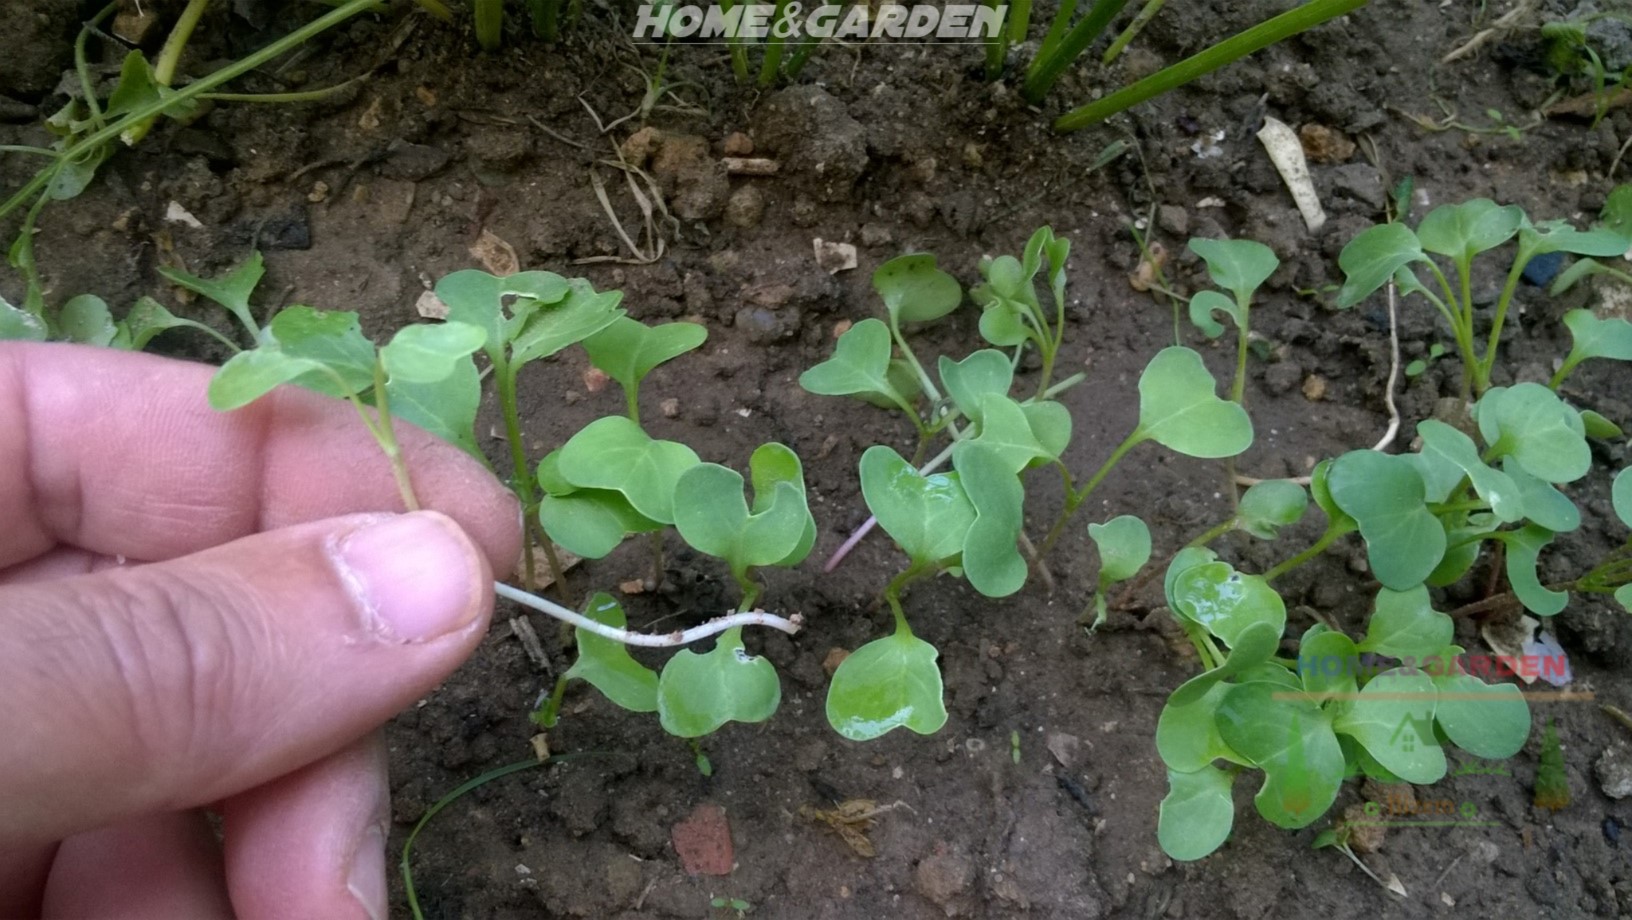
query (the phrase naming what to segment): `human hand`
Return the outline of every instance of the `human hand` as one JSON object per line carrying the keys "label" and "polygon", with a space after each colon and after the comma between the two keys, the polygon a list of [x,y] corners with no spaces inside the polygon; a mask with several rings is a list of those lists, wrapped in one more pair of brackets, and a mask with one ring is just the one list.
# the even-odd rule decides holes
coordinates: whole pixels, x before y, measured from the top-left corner
{"label": "human hand", "polygon": [[[493,601],[492,570],[507,570],[519,553],[519,514],[511,494],[474,460],[414,428],[398,432],[420,500],[439,513],[369,514],[401,507],[389,466],[349,405],[290,387],[230,415],[215,413],[204,400],[211,368],[143,355],[61,345],[0,344],[0,880],[0,916],[383,918],[386,912],[384,839],[390,814],[380,725],[434,687],[467,657],[486,632]],[[197,810],[209,804],[225,819],[221,847]]]}

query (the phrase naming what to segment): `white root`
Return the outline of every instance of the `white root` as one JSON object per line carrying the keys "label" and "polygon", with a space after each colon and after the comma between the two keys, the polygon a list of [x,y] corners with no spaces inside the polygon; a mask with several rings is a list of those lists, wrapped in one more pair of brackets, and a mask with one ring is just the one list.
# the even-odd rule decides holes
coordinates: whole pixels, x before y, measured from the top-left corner
{"label": "white root", "polygon": [[500,582],[495,582],[494,589],[497,595],[622,644],[645,647],[679,647],[739,626],[764,626],[795,635],[802,629],[804,619],[798,614],[785,618],[762,611],[739,613],[720,617],[690,629],[660,634],[639,633],[603,624],[560,605]]}

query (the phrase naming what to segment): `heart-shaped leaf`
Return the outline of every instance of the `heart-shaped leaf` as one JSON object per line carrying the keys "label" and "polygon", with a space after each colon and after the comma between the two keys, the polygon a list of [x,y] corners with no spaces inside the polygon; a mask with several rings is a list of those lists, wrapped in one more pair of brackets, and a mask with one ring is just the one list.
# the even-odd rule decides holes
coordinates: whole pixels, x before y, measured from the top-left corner
{"label": "heart-shaped leaf", "polygon": [[841,736],[854,741],[869,741],[902,726],[920,734],[933,734],[945,724],[947,715],[942,698],[943,686],[934,647],[903,629],[894,634],[865,644],[847,656],[834,673],[825,704],[828,722]]}
{"label": "heart-shaped leaf", "polygon": [[1135,576],[1149,560],[1152,550],[1151,536],[1145,521],[1133,515],[1121,515],[1102,524],[1089,523],[1088,531],[1099,552],[1101,563],[1098,577],[1101,586],[1129,579]]}
{"label": "heart-shaped leaf", "polygon": [[1173,609],[1185,618],[1200,625],[1229,645],[1236,645],[1242,632],[1249,627],[1261,623],[1271,625],[1278,633],[1284,629],[1286,615],[1283,600],[1262,576],[1243,574],[1222,561],[1192,567],[1175,577],[1172,590]]}
{"label": "heart-shaped leaf", "polygon": [[1245,303],[1262,283],[1269,278],[1279,266],[1279,259],[1268,246],[1253,240],[1192,238],[1187,246],[1206,262],[1211,279],[1215,285],[1234,294],[1237,302]]}
{"label": "heart-shaped leaf", "polygon": [[961,361],[955,361],[945,355],[939,358],[938,372],[942,382],[958,410],[978,426],[982,422],[981,403],[989,395],[1006,396],[1012,386],[1013,368],[1009,357],[995,349],[982,349],[971,354]]}
{"label": "heart-shaped leaf", "polygon": [[1218,709],[1217,721],[1221,738],[1230,748],[1266,773],[1265,781],[1254,801],[1261,816],[1278,826],[1290,829],[1305,827],[1326,812],[1334,802],[1345,771],[1345,759],[1328,715],[1308,698],[1274,683],[1257,682],[1232,685]]}
{"label": "heart-shaped leaf", "polygon": [[676,482],[673,506],[676,527],[687,544],[701,552],[726,560],[737,577],[743,577],[749,568],[775,564],[786,558],[803,539],[808,513],[801,490],[786,481],[773,482],[773,493],[768,502],[756,496],[765,510],[752,514],[744,494],[744,478],[734,470],[714,463],[699,463],[686,470]]}
{"label": "heart-shaped leaf", "polygon": [[1540,384],[1527,382],[1506,388],[1491,388],[1480,400],[1475,409],[1481,434],[1488,445],[1487,458],[1511,456],[1529,473],[1550,483],[1571,482],[1585,475],[1591,464],[1591,453],[1579,413],[1566,404],[1551,390]]}
{"label": "heart-shaped leaf", "polygon": [[1449,615],[1433,610],[1426,586],[1419,585],[1405,591],[1395,591],[1385,588],[1379,590],[1365,638],[1357,646],[1359,651],[1377,653],[1395,658],[1419,661],[1449,644],[1453,638],[1454,624]]}
{"label": "heart-shaped leaf", "polygon": [[1063,454],[1071,439],[1073,427],[1070,411],[1061,403],[1049,400],[1022,404],[1022,408],[1031,427],[1033,436],[1042,448],[1048,460],[1056,460]]}
{"label": "heart-shaped leaf", "polygon": [[774,668],[766,658],[748,655],[741,640],[741,628],[722,632],[714,649],[701,656],[687,648],[677,652],[664,667],[659,678],[657,708],[664,731],[680,737],[693,738],[709,734],[731,720],[748,723],[765,721],[774,713],[780,702],[780,683]]}
{"label": "heart-shaped leaf", "polygon": [[1383,672],[1366,684],[1351,707],[1335,720],[1336,731],[1352,736],[1387,770],[1411,783],[1426,784],[1438,781],[1446,773],[1446,759],[1434,732],[1434,718],[1438,691],[1432,679],[1422,672],[1395,669]]}
{"label": "heart-shaped leaf", "polygon": [[1416,235],[1425,251],[1447,256],[1460,265],[1468,265],[1477,254],[1496,248],[1514,237],[1526,220],[1521,208],[1513,205],[1500,206],[1488,199],[1481,198],[1438,207],[1426,215],[1416,228]]}
{"label": "heart-shaped leaf", "polygon": [[1537,573],[1540,551],[1552,542],[1556,534],[1532,522],[1520,530],[1507,533],[1506,573],[1514,594],[1527,609],[1539,616],[1552,616],[1563,610],[1569,599],[1568,592],[1548,589],[1541,581]]}
{"label": "heart-shaped leaf", "polygon": [[[1488,684],[1478,677],[1448,669],[1432,678],[1439,693],[1435,715],[1439,726],[1453,743],[1478,757],[1489,759],[1507,759],[1521,750],[1530,732],[1531,714],[1522,692],[1513,684]],[[1451,655],[1461,654],[1460,648],[1452,648]]]}
{"label": "heart-shaped leaf", "polygon": [[1406,590],[1423,582],[1439,563],[1445,552],[1446,540],[1442,525],[1426,506],[1424,485],[1415,465],[1407,458],[1359,449],[1345,454],[1334,460],[1327,476],[1327,488],[1335,505],[1355,520],[1366,543],[1371,569],[1382,584],[1395,590]]}
{"label": "heart-shaped leaf", "polygon": [[[659,675],[630,657],[628,646],[579,627],[575,631],[578,659],[564,676],[568,679],[577,678],[587,681],[620,708],[634,712],[652,712],[658,709]],[[623,628],[627,625],[626,613],[610,594],[596,593],[589,602],[584,615],[604,625]]]}
{"label": "heart-shaped leaf", "polygon": [[292,358],[311,360],[326,368],[330,374],[312,374],[298,381],[303,386],[337,397],[364,393],[374,384],[375,346],[362,334],[357,313],[324,310],[298,305],[286,308],[273,317],[264,335],[261,350],[276,349]]}
{"label": "heart-shaped leaf", "polygon": [[1219,758],[1241,763],[1245,761],[1224,743],[1216,724],[1216,711],[1232,685],[1224,683],[1215,683],[1200,697],[1185,705],[1176,705],[1170,702],[1163,708],[1158,721],[1155,738],[1158,752],[1168,769],[1183,773],[1190,773],[1203,769]]}
{"label": "heart-shaped leaf", "polygon": [[794,488],[800,496],[800,506],[804,508],[804,525],[801,538],[788,555],[772,564],[780,566],[795,566],[808,555],[817,537],[815,520],[808,509],[802,463],[794,451],[782,444],[772,442],[761,445],[750,457],[750,477],[754,493],[752,510],[756,515],[765,512],[775,500],[777,483],[786,483]]}
{"label": "heart-shaped leaf", "polygon": [[1179,346],[1171,346],[1159,352],[1146,367],[1139,380],[1140,420],[1137,435],[1189,456],[1207,459],[1236,456],[1252,444],[1253,431],[1250,419],[1241,405],[1217,397],[1215,380],[1196,351]]}
{"label": "heart-shaped leaf", "polygon": [[617,382],[628,392],[638,389],[640,381],[658,365],[701,346],[707,337],[707,328],[696,323],[680,322],[650,326],[623,315],[582,341],[592,364]]}
{"label": "heart-shaped leaf", "polygon": [[908,462],[888,446],[874,445],[865,451],[860,462],[861,485],[865,501],[881,526],[918,566],[934,565],[961,553],[965,537],[977,514],[955,474],[920,475]]}
{"label": "heart-shaped leaf", "polygon": [[450,321],[438,324],[417,324],[402,327],[385,347],[380,349],[380,359],[389,378],[418,383],[434,383],[449,376],[458,362],[483,347],[486,333],[479,327],[471,324]]}
{"label": "heart-shaped leaf", "polygon": [[872,283],[895,323],[922,322],[937,319],[953,311],[962,302],[963,292],[955,277],[937,268],[935,256],[926,253],[899,256],[886,262],[874,272]]}
{"label": "heart-shaped leaf", "polygon": [[988,394],[981,400],[980,419],[980,432],[975,441],[995,451],[1013,472],[1018,472],[1035,460],[1048,457],[1047,451],[1033,435],[1030,421],[1022,407],[1008,396]]}
{"label": "heart-shaped leaf", "polygon": [[1519,520],[1525,515],[1522,490],[1505,473],[1492,469],[1481,460],[1476,446],[1470,437],[1453,427],[1438,420],[1428,419],[1418,423],[1417,429],[1422,441],[1422,455],[1438,457],[1467,477],[1479,495],[1490,503],[1492,512],[1502,521],[1508,523]]}
{"label": "heart-shaped leaf", "polygon": [[1254,484],[1242,495],[1238,510],[1238,527],[1261,539],[1271,540],[1276,538],[1280,527],[1289,526],[1300,520],[1308,505],[1308,495],[1302,486],[1290,480],[1266,480]]}
{"label": "heart-shaped leaf", "polygon": [[1193,772],[1168,771],[1169,791],[1160,804],[1158,823],[1158,841],[1162,849],[1170,858],[1180,861],[1196,861],[1215,851],[1228,837],[1232,829],[1234,808],[1231,793],[1234,774],[1209,766]]}
{"label": "heart-shaped leaf", "polygon": [[1353,306],[1380,288],[1401,269],[1413,262],[1427,259],[1417,235],[1401,223],[1385,223],[1373,226],[1359,234],[1344,247],[1339,256],[1339,264],[1345,275],[1345,280],[1337,295],[1336,306],[1345,309]]}
{"label": "heart-shaped leaf", "polygon": [[809,392],[819,395],[839,396],[850,395],[878,395],[905,409],[907,401],[889,380],[891,341],[888,327],[880,320],[869,318],[857,323],[840,336],[831,358],[804,371],[799,378],[800,385]]}
{"label": "heart-shaped leaf", "polygon": [[964,537],[961,559],[964,575],[975,589],[987,597],[1005,597],[1023,588],[1029,566],[1016,548],[1023,522],[1024,491],[1017,473],[1000,451],[982,443],[984,437],[975,441],[960,443],[952,456],[960,484],[976,513]]}
{"label": "heart-shaped leaf", "polygon": [[674,523],[674,492],[680,475],[700,461],[693,449],[677,442],[652,439],[634,421],[622,416],[607,416],[592,422],[576,434],[562,447],[559,462],[559,474],[578,487],[610,489],[622,493],[637,512],[650,519],[664,523]]}

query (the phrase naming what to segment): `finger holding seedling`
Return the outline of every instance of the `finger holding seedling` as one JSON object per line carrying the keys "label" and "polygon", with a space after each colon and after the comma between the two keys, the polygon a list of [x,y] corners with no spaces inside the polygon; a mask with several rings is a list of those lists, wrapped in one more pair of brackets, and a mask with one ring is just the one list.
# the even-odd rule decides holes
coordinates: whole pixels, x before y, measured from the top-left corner
{"label": "finger holding seedling", "polygon": [[[238,413],[217,414],[203,401],[210,369],[151,357],[65,346],[0,346],[0,433],[0,502],[9,525],[0,536],[0,687],[12,703],[0,715],[7,751],[0,759],[0,916],[54,909],[85,916],[139,901],[168,916],[271,916],[298,903],[304,916],[384,917],[383,827],[386,789],[379,751],[364,739],[389,717],[431,689],[469,654],[486,630],[493,572],[519,554],[518,513],[506,490],[466,454],[405,426],[398,441],[425,506],[455,513],[381,514],[401,505],[378,449],[343,404],[290,391]],[[206,827],[186,810],[218,802],[228,817],[225,863]],[[282,898],[265,888],[268,877],[287,887]]]}

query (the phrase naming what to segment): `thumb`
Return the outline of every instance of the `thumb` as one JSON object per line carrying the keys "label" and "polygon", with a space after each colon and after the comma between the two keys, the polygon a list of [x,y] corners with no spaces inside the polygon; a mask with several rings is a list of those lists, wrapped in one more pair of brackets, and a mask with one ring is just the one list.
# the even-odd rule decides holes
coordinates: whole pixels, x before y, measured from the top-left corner
{"label": "thumb", "polygon": [[491,576],[486,559],[452,520],[433,511],[401,515],[356,515],[266,532],[175,560],[54,581],[0,588],[0,793],[0,842],[45,842],[132,815],[198,806],[255,787],[340,749],[421,697],[463,661],[483,635],[492,605]]}

